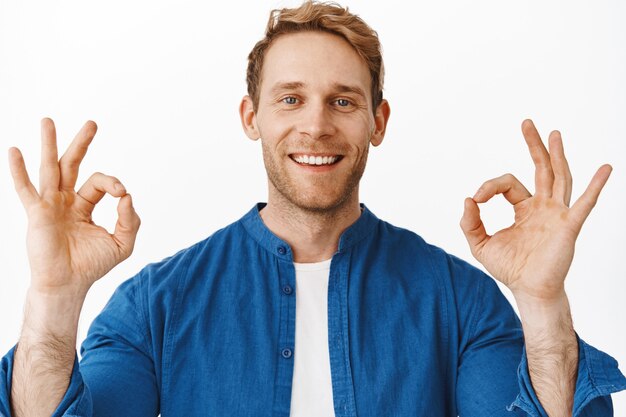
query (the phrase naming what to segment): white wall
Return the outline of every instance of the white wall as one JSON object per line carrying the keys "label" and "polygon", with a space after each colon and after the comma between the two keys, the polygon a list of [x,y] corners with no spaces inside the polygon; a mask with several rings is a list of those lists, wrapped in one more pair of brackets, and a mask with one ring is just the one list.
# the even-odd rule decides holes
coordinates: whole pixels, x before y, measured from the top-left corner
{"label": "white wall", "polygon": [[[626,4],[619,1],[463,1],[419,2],[354,0],[350,7],[378,30],[383,43],[387,68],[386,96],[392,104],[392,116],[385,144],[372,151],[362,187],[362,200],[381,218],[416,231],[428,240],[466,259],[471,258],[458,224],[464,197],[472,194],[484,180],[511,171],[533,189],[533,168],[518,126],[525,117],[532,117],[545,137],[553,129],[561,129],[575,180],[574,197],[578,196],[601,163],[612,163],[615,171],[580,236],[576,257],[567,282],[576,328],[582,337],[626,365],[626,333],[624,329],[626,282],[626,217],[624,213],[626,182],[626,35]],[[100,130],[82,167],[82,180],[95,170],[119,176],[130,190],[143,221],[134,255],[94,286],[86,302],[80,328],[80,338],[117,285],[145,265],[189,245],[241,216],[257,201],[265,201],[266,185],[259,144],[246,139],[238,123],[237,106],[245,91],[246,54],[262,35],[269,9],[298,2],[250,1],[212,3],[206,2],[125,1],[91,2],[71,0],[60,2],[0,2],[0,148],[21,147],[32,176],[36,178],[39,154],[39,119],[46,115],[56,120],[60,147],[64,149],[85,119],[97,120]],[[0,264],[4,267],[0,284],[0,351],[7,351],[18,338],[23,300],[29,279],[24,243],[26,219],[11,183],[5,154],[0,159]],[[500,198],[483,209],[490,230],[510,224],[513,213]],[[94,217],[108,227],[114,224],[114,200],[107,197]],[[617,417],[626,415],[626,393],[614,397]]]}

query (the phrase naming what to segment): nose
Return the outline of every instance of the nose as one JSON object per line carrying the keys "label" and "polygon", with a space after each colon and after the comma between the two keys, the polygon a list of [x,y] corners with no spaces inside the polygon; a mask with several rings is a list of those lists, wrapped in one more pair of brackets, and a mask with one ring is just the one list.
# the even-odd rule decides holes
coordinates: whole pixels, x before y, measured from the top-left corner
{"label": "nose", "polygon": [[313,100],[306,104],[300,113],[301,117],[298,124],[298,129],[300,134],[308,136],[312,139],[317,140],[322,140],[331,136],[335,133],[336,129],[331,111],[327,105],[321,101]]}

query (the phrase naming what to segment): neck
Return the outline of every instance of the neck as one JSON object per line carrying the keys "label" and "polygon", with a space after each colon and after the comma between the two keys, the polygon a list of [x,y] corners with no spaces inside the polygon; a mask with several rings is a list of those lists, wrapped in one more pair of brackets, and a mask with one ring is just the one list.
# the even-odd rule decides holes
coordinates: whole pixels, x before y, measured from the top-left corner
{"label": "neck", "polygon": [[283,197],[270,194],[267,205],[260,212],[261,217],[266,226],[277,236],[289,244],[292,250],[294,262],[303,263],[310,263],[323,261],[331,258],[337,250],[340,236],[343,232],[359,218],[361,211],[358,200],[358,193],[355,189],[354,195],[339,207],[325,211],[311,211],[296,206]]}

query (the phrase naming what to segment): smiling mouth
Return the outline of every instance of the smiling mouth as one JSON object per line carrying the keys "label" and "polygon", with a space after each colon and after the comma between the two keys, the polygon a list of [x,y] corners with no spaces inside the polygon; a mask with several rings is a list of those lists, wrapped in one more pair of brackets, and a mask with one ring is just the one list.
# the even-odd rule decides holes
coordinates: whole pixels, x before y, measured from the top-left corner
{"label": "smiling mouth", "polygon": [[326,165],[333,165],[340,161],[343,157],[343,155],[318,155],[296,154],[289,155],[292,160],[301,165],[315,166]]}

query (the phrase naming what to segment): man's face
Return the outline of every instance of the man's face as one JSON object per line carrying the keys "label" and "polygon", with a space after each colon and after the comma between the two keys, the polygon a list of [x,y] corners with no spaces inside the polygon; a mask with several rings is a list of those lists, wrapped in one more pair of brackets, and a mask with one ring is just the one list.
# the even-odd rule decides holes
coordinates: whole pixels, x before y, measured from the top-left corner
{"label": "man's face", "polygon": [[[365,169],[370,141],[376,146],[381,142],[388,113],[374,117],[370,95],[371,78],[366,64],[346,41],[335,35],[317,32],[304,32],[280,36],[266,52],[262,73],[258,109],[248,118],[253,131],[245,130],[252,139],[261,138],[265,166],[269,177],[270,198],[282,198],[301,209],[318,212],[331,211],[350,201],[358,201],[358,183]],[[246,122],[242,103],[242,118],[245,128]]]}

